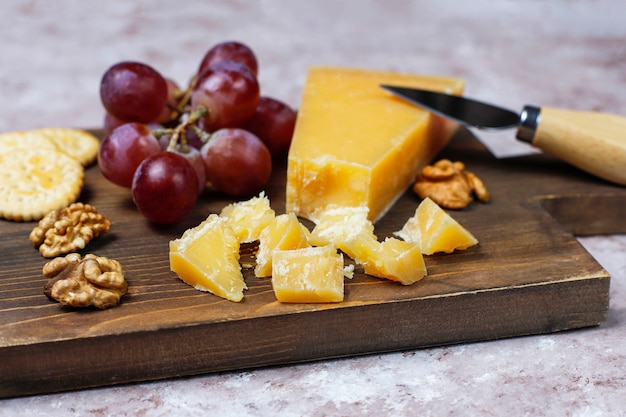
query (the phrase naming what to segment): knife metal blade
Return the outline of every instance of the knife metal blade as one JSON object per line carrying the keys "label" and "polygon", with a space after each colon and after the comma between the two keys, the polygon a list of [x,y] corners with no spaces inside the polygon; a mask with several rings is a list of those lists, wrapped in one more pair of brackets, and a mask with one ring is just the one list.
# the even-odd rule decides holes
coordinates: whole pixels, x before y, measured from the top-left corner
{"label": "knife metal blade", "polygon": [[525,106],[519,114],[507,109],[464,97],[443,93],[400,86],[381,85],[381,87],[404,100],[417,105],[433,113],[456,121],[464,125],[488,130],[495,129],[517,128],[517,138],[598,177],[617,184],[626,185],[626,117],[598,112],[565,110],[546,107]]}
{"label": "knife metal blade", "polygon": [[539,109],[533,106],[526,106],[520,114],[508,109],[465,97],[427,90],[387,85],[380,85],[386,90],[403,99],[439,115],[453,120],[464,125],[485,130],[496,130],[512,128],[518,128],[518,138],[532,144],[532,138],[538,121]]}

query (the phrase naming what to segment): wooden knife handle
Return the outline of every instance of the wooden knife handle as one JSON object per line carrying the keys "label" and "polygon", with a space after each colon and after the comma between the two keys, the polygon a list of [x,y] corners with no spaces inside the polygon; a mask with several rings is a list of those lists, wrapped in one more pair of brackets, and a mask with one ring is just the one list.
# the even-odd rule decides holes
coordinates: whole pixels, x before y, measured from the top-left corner
{"label": "wooden knife handle", "polygon": [[534,135],[530,144],[587,172],[604,179],[622,185],[626,185],[626,117],[606,113],[564,110],[546,107],[542,107],[539,112]]}

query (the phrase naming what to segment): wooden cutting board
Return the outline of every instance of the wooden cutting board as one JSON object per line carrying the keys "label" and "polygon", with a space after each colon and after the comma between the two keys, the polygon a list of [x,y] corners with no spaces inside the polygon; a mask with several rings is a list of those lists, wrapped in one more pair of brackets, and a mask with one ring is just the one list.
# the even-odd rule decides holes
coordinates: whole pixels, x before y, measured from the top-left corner
{"label": "wooden cutting board", "polygon": [[[495,159],[467,130],[461,130],[441,156],[460,161],[484,180],[492,194],[492,203],[478,203],[451,214],[477,237],[481,244],[466,251],[425,257],[429,276],[411,287],[367,276],[357,269],[354,279],[347,280],[345,302],[340,304],[284,305],[276,302],[268,279],[256,279],[249,269],[245,273],[248,286],[243,303],[233,303],[190,288],[169,271],[168,242],[230,202],[220,196],[205,194],[193,213],[181,223],[170,227],[151,226],[136,212],[128,191],[107,183],[96,167],[89,168],[81,201],[91,203],[114,222],[111,231],[89,244],[88,252],[116,259],[123,265],[130,288],[121,305],[108,310],[71,310],[47,299],[42,292],[45,281],[40,270],[46,261],[31,245],[27,237],[34,224],[0,221],[0,398],[215,372],[551,332],[597,325],[606,319],[609,302],[609,276],[575,239],[574,235],[626,233],[626,188],[608,184],[544,155],[535,155],[503,160]],[[419,201],[409,190],[375,227],[379,239],[392,235],[412,215]],[[285,168],[277,167],[267,191],[277,214],[284,211]]]}

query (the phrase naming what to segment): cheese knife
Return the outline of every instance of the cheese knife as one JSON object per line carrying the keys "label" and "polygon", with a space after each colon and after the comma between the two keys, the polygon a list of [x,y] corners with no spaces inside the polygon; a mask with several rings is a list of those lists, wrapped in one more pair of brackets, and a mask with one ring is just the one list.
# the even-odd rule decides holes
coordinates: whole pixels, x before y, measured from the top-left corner
{"label": "cheese knife", "polygon": [[446,117],[466,126],[487,130],[517,128],[516,138],[527,143],[580,169],[605,180],[621,185],[626,185],[626,117],[617,115],[598,112],[566,110],[547,107],[525,106],[520,113],[469,98],[443,93],[399,86],[381,85],[384,89],[405,100],[441,116]]}

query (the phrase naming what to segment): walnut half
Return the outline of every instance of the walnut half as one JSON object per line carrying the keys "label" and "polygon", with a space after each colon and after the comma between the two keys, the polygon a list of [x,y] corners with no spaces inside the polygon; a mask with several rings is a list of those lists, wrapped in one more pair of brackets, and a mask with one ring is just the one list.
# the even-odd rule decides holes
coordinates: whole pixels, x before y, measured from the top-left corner
{"label": "walnut half", "polygon": [[96,208],[88,204],[74,203],[69,206],[59,210],[54,210],[45,215],[31,232],[28,238],[44,257],[51,258],[83,249],[91,240],[110,229],[111,221],[97,212]]}
{"label": "walnut half", "polygon": [[128,286],[123,274],[122,268],[118,261],[88,253],[82,260],[80,255],[75,252],[64,257],[58,257],[45,264],[43,268],[43,275],[49,279],[44,288],[44,294],[49,298],[57,301],[63,305],[78,307],[94,306],[100,309],[104,309],[118,305],[121,298],[127,292]]}
{"label": "walnut half", "polygon": [[469,205],[473,201],[474,195],[480,202],[488,202],[490,199],[490,195],[484,183],[473,173],[465,169],[465,165],[460,161],[452,162],[447,159],[442,159],[431,165],[424,167],[421,173],[416,180],[413,186],[413,191],[422,199],[428,197],[442,207],[450,209],[460,209]]}

